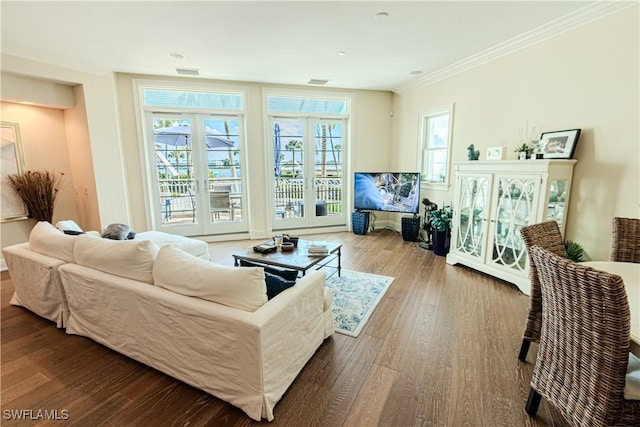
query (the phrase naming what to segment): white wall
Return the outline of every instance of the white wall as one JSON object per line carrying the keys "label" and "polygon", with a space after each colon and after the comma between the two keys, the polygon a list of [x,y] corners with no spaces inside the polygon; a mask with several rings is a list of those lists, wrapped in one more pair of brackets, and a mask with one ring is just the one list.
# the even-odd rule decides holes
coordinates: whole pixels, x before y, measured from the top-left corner
{"label": "white wall", "polygon": [[[93,164],[95,179],[95,188],[87,187],[88,197],[98,201],[99,223],[102,227],[115,222],[129,222],[129,211],[127,203],[127,186],[124,180],[121,143],[119,135],[118,111],[113,74],[97,75],[86,73],[3,54],[1,58],[3,75],[10,74],[51,82],[57,82],[73,86],[81,86],[84,97],[84,112],[86,119],[91,158],[96,160]],[[30,92],[24,87],[16,94],[11,85],[3,86],[3,91],[10,90],[13,97]]]}
{"label": "white wall", "polygon": [[[66,135],[63,110],[42,107],[23,105],[15,103],[1,102],[0,107],[3,121],[19,123],[24,159],[24,163],[27,170],[45,170],[64,173],[54,211],[53,222],[63,219],[78,219],[74,195],[73,176],[66,139]],[[2,247],[27,241],[31,229],[36,222],[32,220],[15,220],[1,223],[2,239]]]}
{"label": "white wall", "polygon": [[[467,160],[467,146],[473,143],[480,152],[480,160],[485,159],[486,147],[504,145],[508,158],[515,159],[514,149],[519,143],[519,131],[527,125],[540,127],[545,131],[581,128],[582,132],[574,157],[578,160],[574,174],[566,237],[582,244],[591,259],[608,259],[612,217],[617,216],[640,217],[639,86],[639,52],[638,7],[633,7],[543,42],[428,86],[402,91],[394,96],[393,108],[395,112],[393,134],[399,148],[392,152],[396,168],[415,168],[419,113],[434,107],[455,102],[452,157],[455,162]],[[453,188],[447,191],[430,190],[424,195],[439,204],[453,201]]]}

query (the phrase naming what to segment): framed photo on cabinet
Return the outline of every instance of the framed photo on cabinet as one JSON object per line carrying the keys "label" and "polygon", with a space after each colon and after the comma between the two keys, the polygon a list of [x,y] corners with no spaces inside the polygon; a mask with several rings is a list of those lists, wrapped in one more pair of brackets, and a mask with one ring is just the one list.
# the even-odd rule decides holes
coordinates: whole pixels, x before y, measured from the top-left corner
{"label": "framed photo on cabinet", "polygon": [[539,147],[545,159],[572,159],[574,154],[581,130],[582,129],[572,129],[570,130],[548,132],[542,132],[540,140]]}
{"label": "framed photo on cabinet", "polygon": [[487,148],[486,155],[486,160],[503,160],[504,158],[504,146],[498,146],[494,147],[491,147]]}

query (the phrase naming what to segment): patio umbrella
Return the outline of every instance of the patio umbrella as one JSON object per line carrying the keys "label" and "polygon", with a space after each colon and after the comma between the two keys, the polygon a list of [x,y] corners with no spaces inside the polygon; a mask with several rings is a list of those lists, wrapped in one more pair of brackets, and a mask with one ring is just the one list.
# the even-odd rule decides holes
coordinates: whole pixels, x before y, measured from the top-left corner
{"label": "patio umbrella", "polygon": [[275,176],[278,177],[281,175],[281,162],[280,158],[281,154],[281,147],[280,128],[279,123],[275,122],[273,130],[274,134],[274,140],[275,162],[275,166],[274,168]]}
{"label": "patio umbrella", "polygon": [[[175,146],[186,146],[191,136],[190,126],[186,125],[179,125],[170,127],[155,129],[154,132],[154,142],[156,143]],[[221,136],[210,133],[205,133],[205,143],[208,148],[214,148],[221,147],[228,148],[234,146],[234,142]]]}

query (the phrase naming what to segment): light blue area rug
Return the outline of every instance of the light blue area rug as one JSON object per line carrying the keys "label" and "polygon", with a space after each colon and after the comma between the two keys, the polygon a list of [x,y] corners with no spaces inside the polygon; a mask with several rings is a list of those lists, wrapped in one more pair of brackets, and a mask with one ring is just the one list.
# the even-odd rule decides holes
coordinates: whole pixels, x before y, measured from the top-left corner
{"label": "light blue area rug", "polygon": [[381,299],[393,281],[393,277],[383,276],[341,269],[341,277],[335,274],[326,280],[326,286],[332,290],[334,299],[332,308],[336,332],[350,336],[357,337],[363,328]]}

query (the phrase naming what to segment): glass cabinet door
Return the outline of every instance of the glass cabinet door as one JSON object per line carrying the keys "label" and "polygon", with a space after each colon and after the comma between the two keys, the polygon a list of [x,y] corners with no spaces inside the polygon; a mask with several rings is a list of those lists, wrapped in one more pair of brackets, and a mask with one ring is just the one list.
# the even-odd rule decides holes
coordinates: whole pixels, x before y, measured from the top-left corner
{"label": "glass cabinet door", "polygon": [[558,224],[559,228],[563,231],[566,195],[568,180],[564,179],[558,179],[556,180],[551,180],[549,184],[549,197],[547,205],[547,220],[555,220]]}
{"label": "glass cabinet door", "polygon": [[486,234],[487,222],[489,211],[488,201],[491,175],[461,175],[459,178],[459,193],[456,206],[458,207],[456,232],[453,238],[453,248],[458,252],[482,260],[484,256],[484,242]]}
{"label": "glass cabinet door", "polygon": [[497,203],[491,229],[493,245],[492,249],[491,262],[504,268],[519,271],[525,271],[527,260],[526,247],[520,236],[520,228],[535,221],[535,210],[540,184],[539,177],[496,176],[497,182],[496,186],[497,192],[496,199]]}

